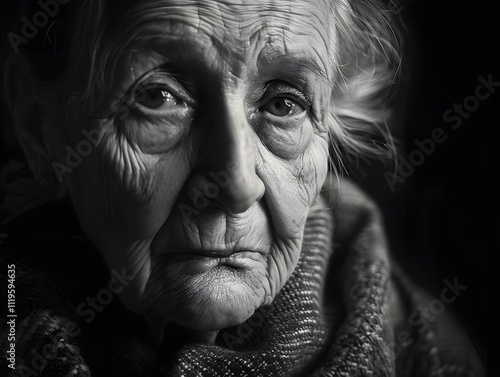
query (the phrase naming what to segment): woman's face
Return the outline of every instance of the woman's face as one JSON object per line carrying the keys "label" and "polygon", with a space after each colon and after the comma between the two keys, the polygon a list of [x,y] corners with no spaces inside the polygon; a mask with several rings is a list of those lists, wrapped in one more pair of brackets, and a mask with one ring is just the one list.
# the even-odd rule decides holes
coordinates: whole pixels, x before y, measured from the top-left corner
{"label": "woman's face", "polygon": [[[144,315],[161,327],[170,320],[195,330],[215,330],[242,323],[260,306],[271,302],[293,271],[299,257],[306,218],[326,176],[328,159],[327,128],[323,123],[331,100],[329,49],[330,41],[327,11],[316,3],[266,0],[254,4],[246,1],[204,1],[167,0],[163,1],[135,1],[129,11],[118,15],[120,53],[113,56],[115,67],[106,79],[112,83],[106,91],[95,90],[93,102],[97,107],[93,111],[81,101],[72,102],[67,109],[68,131],[61,121],[61,138],[56,143],[56,161],[66,162],[69,149],[85,151],[74,169],[63,176],[85,232],[102,253],[110,269],[128,275],[130,282],[119,295],[128,308]],[[89,138],[95,141],[90,152],[81,143]]]}

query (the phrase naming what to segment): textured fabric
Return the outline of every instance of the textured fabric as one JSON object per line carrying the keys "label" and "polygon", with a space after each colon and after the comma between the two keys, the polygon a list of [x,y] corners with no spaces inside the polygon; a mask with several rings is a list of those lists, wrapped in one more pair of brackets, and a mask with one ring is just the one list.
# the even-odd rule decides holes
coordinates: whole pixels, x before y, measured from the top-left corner
{"label": "textured fabric", "polygon": [[[428,298],[410,282],[389,257],[380,214],[371,201],[353,185],[345,183],[340,187],[327,187],[308,218],[300,260],[293,274],[270,306],[259,308],[252,318],[237,327],[221,330],[214,345],[193,344],[180,346],[175,349],[154,348],[141,338],[140,321],[124,312],[117,299],[97,315],[97,319],[87,325],[75,312],[75,308],[87,293],[80,291],[89,284],[105,287],[106,277],[97,282],[91,279],[85,266],[70,264],[71,259],[98,260],[95,251],[78,235],[36,234],[26,239],[9,237],[3,241],[1,259],[2,267],[9,263],[16,263],[18,287],[17,371],[11,375],[75,376],[297,376],[483,376],[484,372],[476,354],[458,325],[445,313],[433,319],[424,311]],[[40,267],[42,258],[25,258],[27,254],[40,256],[48,248],[63,250],[54,259],[66,254],[65,264]],[[33,366],[34,349],[40,356],[47,344],[52,345],[50,356],[39,362],[44,368]],[[68,275],[59,276],[61,269],[73,271],[76,284],[63,284]],[[416,322],[426,324],[425,329],[409,325],[409,316]],[[6,288],[6,276],[2,275],[0,290]],[[2,371],[7,371],[6,360],[1,358]],[[400,334],[407,334],[402,345],[398,339]],[[21,366],[32,369],[37,374],[29,374]],[[2,328],[1,340],[6,340],[6,330]],[[120,326],[117,331],[115,322],[121,319]]]}

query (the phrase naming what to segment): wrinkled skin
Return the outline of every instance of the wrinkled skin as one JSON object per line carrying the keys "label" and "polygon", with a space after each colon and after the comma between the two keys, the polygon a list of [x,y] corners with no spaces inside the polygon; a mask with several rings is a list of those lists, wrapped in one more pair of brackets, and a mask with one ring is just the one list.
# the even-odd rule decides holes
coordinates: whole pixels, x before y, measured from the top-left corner
{"label": "wrinkled skin", "polygon": [[[75,146],[83,139],[81,129],[99,129],[100,141],[91,154],[72,172],[63,177],[85,232],[102,253],[110,269],[120,271],[124,268],[134,279],[119,295],[129,310],[144,314],[158,335],[170,320],[192,330],[212,331],[242,323],[260,306],[270,304],[295,268],[300,252],[306,218],[326,177],[328,161],[327,127],[322,123],[331,100],[331,87],[320,77],[330,77],[328,12],[317,3],[264,0],[255,5],[245,1],[165,1],[136,1],[123,24],[132,26],[135,34],[153,34],[155,39],[118,57],[111,92],[94,94],[99,107],[92,113],[77,100],[68,108],[67,115],[71,126],[66,137],[54,142],[54,154],[64,162],[67,144]],[[113,110],[124,98],[128,98],[128,115]],[[126,35],[121,40],[133,43],[134,38]],[[200,197],[199,192],[209,193],[210,199]]]}

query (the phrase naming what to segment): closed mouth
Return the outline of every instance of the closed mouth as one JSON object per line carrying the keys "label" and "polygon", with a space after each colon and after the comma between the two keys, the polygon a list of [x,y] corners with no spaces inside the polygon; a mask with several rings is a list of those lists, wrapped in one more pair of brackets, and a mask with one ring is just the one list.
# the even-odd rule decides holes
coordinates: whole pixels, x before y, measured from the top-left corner
{"label": "closed mouth", "polygon": [[184,266],[186,274],[194,275],[209,271],[219,266],[229,267],[240,271],[253,269],[257,260],[261,260],[265,252],[257,251],[246,249],[236,250],[232,249],[220,250],[193,250],[189,249],[178,252],[162,254],[162,256],[167,265],[180,263],[186,265]]}
{"label": "closed mouth", "polygon": [[253,251],[249,249],[226,249],[222,250],[187,250],[179,252],[167,253],[167,255],[181,257],[181,256],[190,257],[190,256],[197,257],[225,258],[227,258],[237,253],[252,252],[256,252],[258,251]]}

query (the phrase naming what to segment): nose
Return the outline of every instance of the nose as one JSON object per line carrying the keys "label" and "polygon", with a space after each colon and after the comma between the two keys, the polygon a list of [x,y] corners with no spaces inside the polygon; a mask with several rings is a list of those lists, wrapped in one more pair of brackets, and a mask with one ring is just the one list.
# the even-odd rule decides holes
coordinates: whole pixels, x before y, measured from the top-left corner
{"label": "nose", "polygon": [[192,175],[188,184],[188,193],[194,201],[195,194],[202,195],[223,206],[228,213],[235,214],[244,212],[264,195],[265,187],[262,181],[256,173],[256,158],[253,131],[248,123],[243,103],[239,104],[234,102],[222,101],[217,106],[213,106],[215,113],[211,116],[209,121],[202,125],[203,129],[201,144],[200,162]]}

